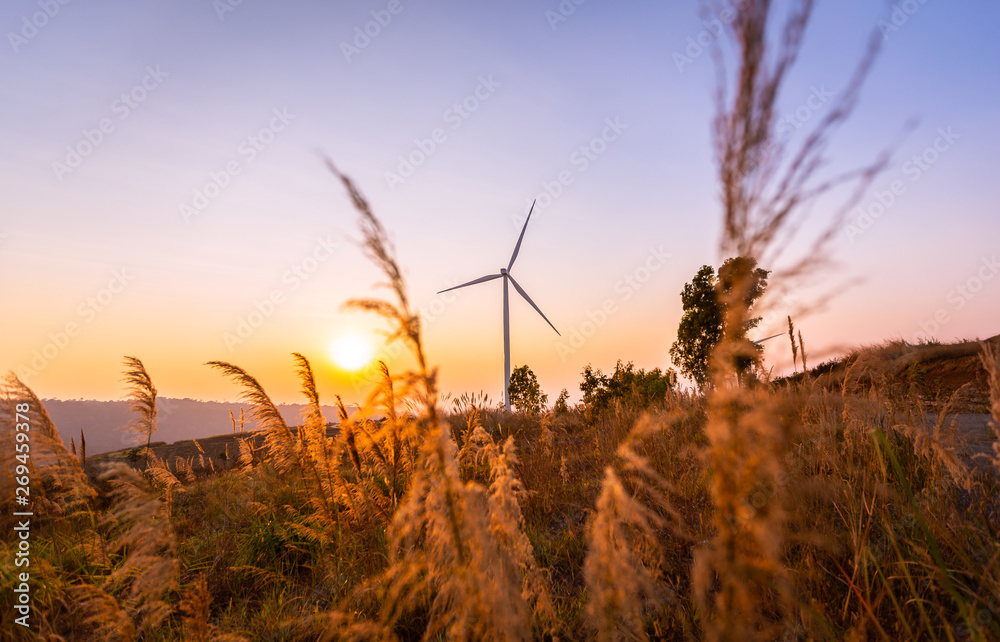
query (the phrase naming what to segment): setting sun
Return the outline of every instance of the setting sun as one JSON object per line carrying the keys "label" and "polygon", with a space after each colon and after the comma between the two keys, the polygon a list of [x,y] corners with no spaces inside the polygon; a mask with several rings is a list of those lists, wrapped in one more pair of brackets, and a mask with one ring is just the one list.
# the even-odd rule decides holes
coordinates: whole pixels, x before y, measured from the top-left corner
{"label": "setting sun", "polygon": [[337,365],[345,370],[352,371],[358,370],[369,363],[373,355],[373,349],[370,341],[363,336],[356,334],[341,335],[333,341],[330,347],[330,356]]}

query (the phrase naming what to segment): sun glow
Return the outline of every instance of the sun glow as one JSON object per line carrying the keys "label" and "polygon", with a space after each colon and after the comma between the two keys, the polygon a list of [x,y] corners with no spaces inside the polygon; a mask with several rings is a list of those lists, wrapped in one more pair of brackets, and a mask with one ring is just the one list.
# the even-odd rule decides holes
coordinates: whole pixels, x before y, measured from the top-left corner
{"label": "sun glow", "polygon": [[337,338],[331,343],[329,353],[333,361],[341,368],[348,371],[356,371],[369,363],[373,356],[373,349],[369,340],[362,335],[354,334],[346,334]]}

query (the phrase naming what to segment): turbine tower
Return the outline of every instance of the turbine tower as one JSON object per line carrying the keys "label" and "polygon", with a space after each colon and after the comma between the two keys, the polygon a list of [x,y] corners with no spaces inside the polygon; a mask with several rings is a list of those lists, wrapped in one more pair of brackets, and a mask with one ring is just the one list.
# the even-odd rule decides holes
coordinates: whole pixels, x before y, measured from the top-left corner
{"label": "turbine tower", "polygon": [[500,269],[498,274],[487,275],[460,285],[440,291],[438,294],[492,280],[503,277],[503,321],[504,343],[504,399],[506,410],[510,410],[509,390],[511,369],[510,362],[510,335],[509,312],[508,281],[515,289],[550,326],[560,337],[561,335],[555,327],[521,287],[510,273],[518,254],[535,202],[533,202],[507,267]]}

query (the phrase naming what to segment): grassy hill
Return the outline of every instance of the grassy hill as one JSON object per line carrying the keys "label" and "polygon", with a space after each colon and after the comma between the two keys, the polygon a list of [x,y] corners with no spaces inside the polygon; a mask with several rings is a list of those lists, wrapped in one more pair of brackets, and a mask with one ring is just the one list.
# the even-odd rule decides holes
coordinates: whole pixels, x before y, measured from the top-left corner
{"label": "grassy hill", "polygon": [[[912,393],[932,410],[941,410],[951,400],[950,412],[969,413],[989,413],[989,385],[988,376],[981,359],[983,344],[1000,348],[1000,334],[984,341],[963,341],[951,344],[934,343],[912,344],[899,340],[892,340],[876,345],[856,349],[841,357],[810,369],[809,376],[817,385],[829,390],[841,390],[847,380],[851,389],[857,390],[880,386],[890,386],[895,393]],[[806,378],[802,372],[780,379],[776,383],[801,382]]]}

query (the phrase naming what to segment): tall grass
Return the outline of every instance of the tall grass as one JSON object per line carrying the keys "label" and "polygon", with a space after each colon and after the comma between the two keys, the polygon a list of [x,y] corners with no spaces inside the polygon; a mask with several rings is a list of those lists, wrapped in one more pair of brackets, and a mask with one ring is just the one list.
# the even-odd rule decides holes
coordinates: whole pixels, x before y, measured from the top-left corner
{"label": "tall grass", "polygon": [[[30,409],[32,497],[37,504],[32,565],[39,636],[86,640],[392,639],[973,640],[1000,639],[999,446],[993,444],[992,471],[972,471],[949,427],[950,405],[928,426],[925,401],[893,378],[894,345],[856,353],[836,385],[810,376],[782,384],[739,379],[737,363],[759,356],[742,334],[749,274],[736,274],[727,302],[726,332],[711,361],[712,386],[704,396],[671,389],[655,401],[626,394],[535,418],[491,408],[485,396],[463,396],[446,412],[401,268],[383,225],[354,183],[327,160],[359,214],[364,251],[385,276],[391,299],[352,299],[346,307],[376,313],[413,356],[414,370],[395,373],[383,362],[364,407],[352,416],[339,397],[337,430],[329,432],[314,368],[303,354],[293,353],[292,372],[307,402],[297,426],[288,426],[260,381],[241,367],[217,360],[207,364],[237,384],[264,443],[234,427],[234,449],[218,470],[202,450],[189,460],[163,461],[148,449],[156,418],[156,387],[138,358],[126,357],[126,381],[148,448],[142,472],[85,458],[70,455],[34,392],[11,375],[0,388],[0,440],[16,443],[18,403]],[[775,100],[801,45],[813,2],[794,2],[785,22],[776,21],[766,0],[744,2],[732,27],[739,58],[734,84],[720,84],[715,133],[724,215],[723,253],[774,261],[802,221],[800,208],[843,181],[861,191],[884,164],[884,157],[855,173],[812,184],[831,131],[849,115],[878,48],[874,40],[846,90],[798,150],[787,151],[773,136]],[[821,267],[830,237],[828,229],[772,281],[780,288]],[[994,346],[976,347],[989,380],[991,412],[1000,439],[1000,359]],[[8,527],[17,461],[7,448],[0,450],[1,525]],[[14,542],[3,540],[3,586],[15,583]],[[0,627],[11,632],[12,592],[0,593]],[[805,350],[789,319],[789,338],[806,371]],[[769,50],[768,24],[781,28],[777,51]]]}
{"label": "tall grass", "polygon": [[127,391],[131,409],[138,415],[126,428],[139,437],[145,437],[146,441],[144,467],[148,467],[149,451],[149,445],[153,434],[156,430],[157,409],[156,404],[157,391],[150,376],[141,361],[137,357],[125,356],[125,370],[123,378],[127,386]]}

